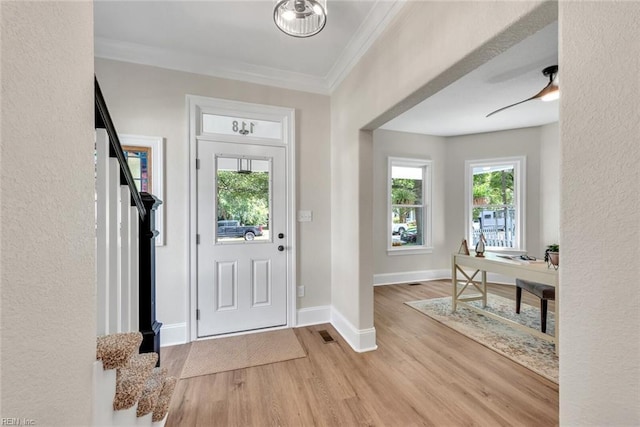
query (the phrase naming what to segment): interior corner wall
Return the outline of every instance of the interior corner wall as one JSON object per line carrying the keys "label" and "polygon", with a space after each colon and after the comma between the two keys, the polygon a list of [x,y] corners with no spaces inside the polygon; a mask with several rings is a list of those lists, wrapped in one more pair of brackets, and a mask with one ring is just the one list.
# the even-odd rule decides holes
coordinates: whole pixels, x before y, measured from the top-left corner
{"label": "interior corner wall", "polygon": [[638,281],[640,269],[640,128],[638,100],[640,96],[640,32],[640,2],[559,2],[559,54],[561,75],[560,122],[561,157],[561,208],[560,237],[561,255],[559,296],[560,300],[560,425],[576,426],[599,425],[640,426],[640,288]]}
{"label": "interior corner wall", "polygon": [[0,417],[3,425],[14,420],[25,426],[29,419],[35,425],[90,425],[92,420],[93,370],[96,347],[94,159],[93,9],[92,2],[4,2],[0,3],[2,72],[0,166],[0,280],[1,288]]}
{"label": "interior corner wall", "polygon": [[525,213],[526,217],[525,250],[532,255],[538,257],[544,254],[540,240],[540,223],[539,219],[540,199],[540,172],[541,168],[540,151],[541,127],[533,127],[505,131],[450,137],[446,138],[447,154],[446,172],[447,190],[446,210],[447,214],[446,235],[450,237],[455,236],[459,238],[450,240],[447,248],[449,253],[456,251],[464,235],[465,223],[464,200],[465,160],[472,160],[493,159],[503,157],[526,156],[526,188]]}
{"label": "interior corner wall", "polygon": [[[395,283],[405,277],[413,282],[413,277],[428,277],[429,272],[440,270],[450,270],[450,244],[446,240],[445,226],[446,222],[445,200],[447,192],[445,182],[445,155],[446,149],[444,137],[392,131],[379,129],[374,132],[373,183],[373,222],[374,274],[375,283],[389,283],[389,279]],[[432,161],[431,197],[432,235],[433,252],[427,254],[389,255],[387,249],[388,242],[387,235],[390,219],[388,215],[388,157],[425,159]]]}
{"label": "interior corner wall", "polygon": [[[360,267],[359,262],[374,262],[360,256],[361,239],[369,239],[358,235],[357,230],[374,228],[372,222],[361,227],[361,213],[368,207],[369,199],[361,204],[359,184],[362,170],[371,167],[362,163],[371,160],[367,155],[360,159],[361,140],[360,129],[375,129],[387,121],[466,74],[490,58],[555,20],[557,11],[555,3],[550,2],[407,2],[403,8],[331,96],[331,188],[332,216],[331,262],[332,305],[357,331],[373,328],[372,276],[363,273],[374,269]],[[350,214],[350,221],[342,221],[345,211]]]}
{"label": "interior corner wall", "polygon": [[330,273],[331,269],[330,248],[331,211],[330,188],[330,144],[329,96],[320,95],[129,63],[96,58],[96,73],[118,133],[164,137],[165,144],[165,163],[164,167],[165,245],[157,248],[157,319],[171,328],[171,334],[163,334],[163,342],[178,343],[187,340],[186,322],[188,318],[189,278],[188,251],[189,188],[188,175],[189,146],[186,101],[187,94],[277,106],[295,108],[296,126],[297,209],[313,211],[313,221],[297,223],[297,285],[305,285],[305,296],[298,299],[298,309],[331,305]]}

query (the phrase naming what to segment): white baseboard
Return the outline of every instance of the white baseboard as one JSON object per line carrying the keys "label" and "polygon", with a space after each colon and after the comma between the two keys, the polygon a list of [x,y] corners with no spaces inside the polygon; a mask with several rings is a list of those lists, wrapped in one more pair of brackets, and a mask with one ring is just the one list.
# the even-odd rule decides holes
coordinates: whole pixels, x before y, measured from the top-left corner
{"label": "white baseboard", "polygon": [[333,306],[331,309],[331,324],[336,330],[356,352],[363,352],[372,351],[377,349],[375,328],[361,329],[356,328],[338,311]]}
{"label": "white baseboard", "polygon": [[331,323],[331,306],[319,306],[315,307],[304,308],[297,310],[297,314],[296,327],[301,327],[319,324],[327,323]]}
{"label": "white baseboard", "polygon": [[183,344],[188,343],[187,324],[185,323],[178,323],[174,324],[166,324],[161,327],[161,347]]}
{"label": "white baseboard", "polygon": [[394,273],[374,274],[374,286],[386,285],[393,284],[410,283],[424,281],[443,279],[451,279],[451,269],[439,269],[437,270],[413,271]]}
{"label": "white baseboard", "polygon": [[[447,279],[451,279],[451,269],[439,269],[437,270],[414,271],[395,273],[387,273],[374,275],[374,286],[419,282],[425,281]],[[492,283],[507,284],[515,285],[515,278],[510,277],[494,273],[487,273],[487,281]]]}

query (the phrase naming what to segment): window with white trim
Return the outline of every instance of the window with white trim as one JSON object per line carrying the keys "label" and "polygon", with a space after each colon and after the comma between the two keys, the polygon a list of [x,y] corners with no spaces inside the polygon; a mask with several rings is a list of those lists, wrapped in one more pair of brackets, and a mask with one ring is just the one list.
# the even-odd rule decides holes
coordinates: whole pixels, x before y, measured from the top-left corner
{"label": "window with white trim", "polygon": [[388,253],[393,254],[418,253],[430,251],[432,243],[431,222],[431,161],[422,159],[393,158],[388,158]]}
{"label": "window with white trim", "polygon": [[466,161],[466,199],[465,203],[467,243],[473,249],[483,234],[486,241],[486,248],[496,250],[525,250],[524,239],[525,222],[524,207],[525,157],[520,157],[470,161]]}

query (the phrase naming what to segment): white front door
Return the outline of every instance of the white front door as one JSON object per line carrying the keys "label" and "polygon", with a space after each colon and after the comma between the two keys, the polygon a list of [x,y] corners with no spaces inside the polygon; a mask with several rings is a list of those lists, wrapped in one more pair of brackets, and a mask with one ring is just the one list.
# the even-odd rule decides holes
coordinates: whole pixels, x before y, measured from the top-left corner
{"label": "white front door", "polygon": [[197,139],[197,156],[199,163],[197,174],[197,230],[199,242],[197,247],[197,305],[199,316],[197,323],[197,336],[201,337],[287,325],[287,267],[286,180],[285,147],[224,142]]}

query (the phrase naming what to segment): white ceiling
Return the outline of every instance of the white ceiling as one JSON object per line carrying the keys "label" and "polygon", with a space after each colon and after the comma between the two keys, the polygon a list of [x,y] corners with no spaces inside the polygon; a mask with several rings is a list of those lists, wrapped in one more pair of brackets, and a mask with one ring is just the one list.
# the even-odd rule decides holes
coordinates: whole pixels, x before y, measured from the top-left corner
{"label": "white ceiling", "polygon": [[99,57],[121,60],[210,75],[327,94],[339,83],[402,6],[405,0],[328,0],[327,24],[321,33],[309,38],[297,38],[286,35],[275,26],[273,19],[274,0],[192,1],[121,1],[99,0],[94,3],[95,31],[95,54]]}
{"label": "white ceiling", "polygon": [[[95,29],[95,55],[101,57],[312,92],[330,94],[404,4],[405,0],[328,0],[328,17],[325,29],[316,36],[302,39],[287,36],[276,28],[272,18],[273,0],[193,1],[121,1],[99,0],[94,3]],[[558,121],[558,102],[531,101],[485,119],[486,114],[501,107],[529,97],[538,92],[548,81],[540,72],[545,66],[557,64],[557,24],[553,24],[508,50],[400,116],[386,123],[384,129],[446,136],[541,125]]]}
{"label": "white ceiling", "polygon": [[558,101],[545,102],[538,100],[533,100],[503,111],[487,118],[487,114],[500,108],[531,97],[540,91],[550,81],[542,73],[542,69],[548,66],[558,64],[558,28],[555,22],[497,56],[455,82],[394,119],[380,127],[384,129],[441,136],[448,136],[478,133],[543,125],[558,121],[559,114]]}

